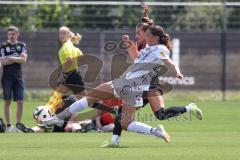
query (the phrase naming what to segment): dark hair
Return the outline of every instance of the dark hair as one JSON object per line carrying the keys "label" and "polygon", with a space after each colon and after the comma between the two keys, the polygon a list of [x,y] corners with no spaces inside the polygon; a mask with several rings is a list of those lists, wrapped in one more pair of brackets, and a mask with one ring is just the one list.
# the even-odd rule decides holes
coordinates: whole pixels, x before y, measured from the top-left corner
{"label": "dark hair", "polygon": [[169,34],[166,34],[166,37],[168,41],[168,44],[166,45],[169,50],[172,50],[172,43],[171,38]]}
{"label": "dark hair", "polygon": [[138,23],[136,27],[139,28],[141,28],[145,33],[149,28],[151,26],[146,23],[140,22],[142,23]]}
{"label": "dark hair", "polygon": [[154,20],[149,18],[148,15],[147,17],[143,17],[141,18],[141,22],[146,23],[151,26],[154,25]]}
{"label": "dark hair", "polygon": [[168,47],[169,45],[170,37],[169,35],[165,33],[164,29],[160,26],[154,25],[155,26],[151,26],[148,30],[153,36],[155,36],[159,37],[159,43],[164,45]]}
{"label": "dark hair", "polygon": [[12,31],[19,32],[19,29],[15,26],[10,26],[7,31]]}
{"label": "dark hair", "polygon": [[141,27],[144,32],[146,32],[150,26],[151,27],[153,24],[154,26],[154,21],[148,17],[142,17],[141,20],[141,22],[137,24],[136,28],[137,27]]}

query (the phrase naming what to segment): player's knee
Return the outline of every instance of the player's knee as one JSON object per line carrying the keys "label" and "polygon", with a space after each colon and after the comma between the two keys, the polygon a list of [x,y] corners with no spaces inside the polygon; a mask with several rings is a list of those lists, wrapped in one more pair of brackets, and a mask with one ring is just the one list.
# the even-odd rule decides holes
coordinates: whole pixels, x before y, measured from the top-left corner
{"label": "player's knee", "polygon": [[97,102],[94,98],[86,97],[85,97],[87,102],[89,106],[95,108],[91,105],[93,105]]}
{"label": "player's knee", "polygon": [[86,96],[87,94],[86,90],[82,90],[84,91],[78,92],[75,94],[78,99],[80,99]]}
{"label": "player's knee", "polygon": [[23,100],[19,100],[18,99],[17,104],[18,107],[22,107],[23,103]]}
{"label": "player's knee", "polygon": [[121,120],[121,123],[122,129],[127,130],[127,125],[125,121]]}
{"label": "player's knee", "polygon": [[11,103],[11,100],[5,100],[5,106],[6,106],[10,107]]}
{"label": "player's knee", "polygon": [[122,129],[127,130],[128,126],[130,123],[130,122],[125,121],[127,120],[121,119],[121,125]]}

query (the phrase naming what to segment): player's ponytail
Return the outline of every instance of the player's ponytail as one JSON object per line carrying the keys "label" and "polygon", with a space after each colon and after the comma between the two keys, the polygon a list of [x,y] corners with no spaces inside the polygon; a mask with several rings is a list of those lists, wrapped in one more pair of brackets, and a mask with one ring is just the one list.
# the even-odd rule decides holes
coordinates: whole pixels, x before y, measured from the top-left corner
{"label": "player's ponytail", "polygon": [[69,33],[71,42],[74,44],[79,44],[80,41],[82,37],[79,33],[76,33],[76,34],[71,31],[68,27],[64,26],[63,26],[59,29],[61,30],[65,30]]}
{"label": "player's ponytail", "polygon": [[138,25],[135,27],[141,28],[145,33],[153,24],[154,26],[154,21],[148,17],[142,17],[141,22],[137,24]]}
{"label": "player's ponytail", "polygon": [[82,37],[79,33],[73,34],[75,33],[71,32],[71,40],[73,44],[79,44],[80,41]]}
{"label": "player's ponytail", "polygon": [[171,38],[169,34],[165,34],[166,36],[166,40],[167,42],[166,47],[170,50],[172,50],[172,46],[173,48]]}
{"label": "player's ponytail", "polygon": [[150,26],[154,25],[154,23],[153,19],[151,19],[148,17],[142,17],[141,20],[142,23],[145,23],[149,25]]}
{"label": "player's ponytail", "polygon": [[149,7],[148,9],[148,7],[145,3],[143,7],[144,8],[143,17],[141,18],[141,22],[144,23],[146,23],[150,26],[154,25],[154,20],[149,18],[151,17],[148,16]]}

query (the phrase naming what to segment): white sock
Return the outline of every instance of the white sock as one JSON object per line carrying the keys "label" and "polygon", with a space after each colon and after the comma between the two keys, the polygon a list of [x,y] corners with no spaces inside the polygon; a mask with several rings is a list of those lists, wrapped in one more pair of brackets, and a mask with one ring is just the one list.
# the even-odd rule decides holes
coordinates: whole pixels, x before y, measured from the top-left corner
{"label": "white sock", "polygon": [[192,106],[187,106],[189,105],[185,106],[186,111],[189,112],[191,110]]}
{"label": "white sock", "polygon": [[154,128],[146,124],[134,121],[130,123],[127,129],[127,131],[132,132],[134,132],[148,135],[152,135],[154,130]]}
{"label": "white sock", "polygon": [[87,97],[85,97],[81,99],[72,104],[69,108],[69,111],[72,113],[77,113],[87,108],[88,106],[88,102],[86,98]]}
{"label": "white sock", "polygon": [[120,143],[119,142],[119,140],[120,136],[118,135],[112,135],[112,142],[116,144]]}

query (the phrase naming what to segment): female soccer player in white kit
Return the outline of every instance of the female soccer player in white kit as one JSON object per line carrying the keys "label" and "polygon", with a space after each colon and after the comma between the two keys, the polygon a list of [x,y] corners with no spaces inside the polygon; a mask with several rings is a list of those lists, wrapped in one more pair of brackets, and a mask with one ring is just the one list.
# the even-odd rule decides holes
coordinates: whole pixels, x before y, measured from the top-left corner
{"label": "female soccer player in white kit", "polygon": [[136,108],[143,105],[142,95],[144,91],[148,91],[151,83],[152,79],[158,77],[161,69],[164,64],[167,64],[168,67],[176,72],[176,77],[181,78],[183,77],[179,69],[172,61],[169,57],[170,53],[167,47],[169,41],[165,32],[162,27],[156,25],[149,28],[146,33],[146,38],[148,46],[140,52],[140,54],[133,63],[120,77],[116,79],[111,82],[105,83],[97,87],[85,97],[76,102],[66,109],[61,113],[55,116],[44,122],[46,124],[50,125],[54,124],[63,125],[63,119],[70,114],[79,112],[85,109],[90,106],[95,102],[101,100],[113,98],[120,98],[124,100],[125,106],[123,107],[121,123],[123,129],[131,132],[135,132],[150,135],[154,135],[163,138],[166,142],[171,141],[169,136],[162,126],[155,128],[145,124],[138,122],[134,121],[135,116]]}

